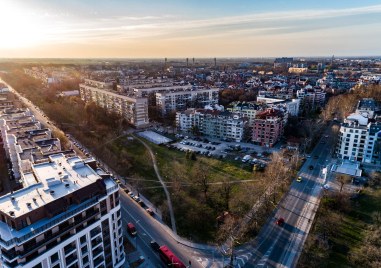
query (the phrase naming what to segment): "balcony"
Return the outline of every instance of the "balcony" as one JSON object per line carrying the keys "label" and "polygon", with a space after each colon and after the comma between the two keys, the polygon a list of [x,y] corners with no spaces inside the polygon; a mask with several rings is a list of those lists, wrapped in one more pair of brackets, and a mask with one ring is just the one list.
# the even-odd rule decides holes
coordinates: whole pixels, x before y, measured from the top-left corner
{"label": "balcony", "polygon": [[[52,227],[57,225],[61,222],[68,219],[73,217],[73,216],[90,207],[97,203],[101,197],[95,197],[88,200],[80,205],[75,209],[71,211],[64,213],[56,218],[56,219],[40,227],[35,229],[34,231],[20,237],[16,237],[8,241],[3,240],[0,236],[0,243],[4,245],[4,247],[9,247],[15,244],[17,245],[21,245],[25,241],[42,233],[46,231]],[[111,193],[112,192],[116,190],[110,189],[109,189],[106,191]],[[116,189],[118,189],[118,185],[116,185]]]}
{"label": "balcony", "polygon": [[[28,262],[39,256],[37,250],[42,247],[46,245],[47,250],[57,245],[56,241],[59,236],[62,242],[71,237],[70,231],[74,229],[83,223],[83,221],[87,221],[88,226],[97,221],[93,218],[100,213],[97,209],[96,211],[87,212],[86,216],[82,217],[82,221],[78,223],[70,223],[72,224],[66,223],[61,226],[59,232],[49,235],[45,235],[45,239],[37,243],[35,242],[28,242],[28,248],[31,251],[25,252],[18,252],[17,258],[23,258],[27,257]],[[71,252],[65,252],[65,255]]]}

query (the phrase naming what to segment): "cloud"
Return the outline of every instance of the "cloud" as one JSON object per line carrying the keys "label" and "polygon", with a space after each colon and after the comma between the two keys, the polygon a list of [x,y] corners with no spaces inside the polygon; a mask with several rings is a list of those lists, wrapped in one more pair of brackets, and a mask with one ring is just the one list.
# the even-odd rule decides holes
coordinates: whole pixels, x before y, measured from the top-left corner
{"label": "cloud", "polygon": [[[182,18],[173,15],[153,16],[122,16],[78,21],[77,23],[70,23],[65,25],[65,29],[58,29],[55,31],[69,39],[78,38],[102,39],[107,36],[110,38],[145,38],[162,36],[164,38],[187,38],[207,35],[216,36],[220,36],[247,32],[258,34],[262,33],[266,34],[266,30],[275,34],[280,32],[284,27],[293,31],[298,31],[299,26],[301,31],[308,31],[308,25],[313,31],[319,28],[318,24],[327,25],[325,21],[339,18],[377,14],[381,13],[381,5],[374,5],[374,6],[340,9],[304,10],[281,12],[272,12],[252,14],[241,16],[231,16],[206,19],[196,19]],[[299,24],[303,20],[303,25]]]}

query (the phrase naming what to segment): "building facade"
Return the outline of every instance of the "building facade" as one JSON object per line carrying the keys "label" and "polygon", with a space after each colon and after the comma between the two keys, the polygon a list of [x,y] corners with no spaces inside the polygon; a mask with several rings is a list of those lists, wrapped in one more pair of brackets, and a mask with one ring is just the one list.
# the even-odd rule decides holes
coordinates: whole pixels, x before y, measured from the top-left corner
{"label": "building facade", "polygon": [[304,110],[314,110],[318,108],[324,107],[325,102],[326,94],[321,88],[317,87],[313,87],[309,85],[304,88],[299,90],[297,90],[297,97],[301,102],[301,106],[302,106]]}
{"label": "building facade", "polygon": [[48,162],[33,165],[32,172],[23,174],[27,186],[20,190],[4,195],[0,197],[0,225],[1,235],[0,239],[1,261],[1,267],[57,268],[62,267],[72,268],[77,267],[89,268],[110,267],[121,267],[125,259],[124,254],[121,216],[119,199],[118,186],[111,177],[96,169],[96,161],[91,159],[84,160],[76,156],[72,157],[67,157],[63,154],[50,155]]}
{"label": "building facade", "polygon": [[189,109],[182,112],[176,112],[176,123],[177,127],[180,131],[189,133],[194,132],[213,138],[229,141],[233,141],[240,142],[244,137],[244,131],[246,126],[247,120],[243,117],[239,115],[228,112],[222,112],[213,110],[197,109]]}
{"label": "building facade", "polygon": [[173,111],[183,111],[189,108],[203,108],[206,106],[214,106],[218,104],[219,94],[218,96],[219,90],[218,88],[212,88],[208,89],[190,89],[171,92],[160,92],[155,94],[156,98],[156,105],[163,114],[167,114]]}
{"label": "building facade", "polygon": [[254,118],[253,126],[252,141],[257,144],[261,146],[272,147],[277,143],[283,134],[285,123],[285,114],[280,110],[270,108],[257,114],[255,120]]}
{"label": "building facade", "polygon": [[124,117],[129,123],[137,127],[142,127],[146,126],[149,122],[148,115],[148,98],[130,97],[111,90],[106,83],[86,79],[84,84],[80,84],[80,91],[81,99],[86,102],[93,102],[109,111],[117,113]]}

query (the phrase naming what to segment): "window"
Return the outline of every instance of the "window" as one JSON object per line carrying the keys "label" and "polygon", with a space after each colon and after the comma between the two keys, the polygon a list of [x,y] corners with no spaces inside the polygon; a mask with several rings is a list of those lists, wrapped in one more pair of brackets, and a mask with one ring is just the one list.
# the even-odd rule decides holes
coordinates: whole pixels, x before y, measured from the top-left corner
{"label": "window", "polygon": [[57,261],[59,259],[58,252],[54,253],[51,257],[51,262],[53,263]]}
{"label": "window", "polygon": [[89,257],[87,256],[86,255],[83,259],[83,265],[87,264],[89,261]]}
{"label": "window", "polygon": [[31,268],[42,268],[42,264],[40,263],[36,265]]}
{"label": "window", "polygon": [[80,239],[80,243],[82,244],[86,243],[86,239],[87,241],[86,236],[87,235],[82,236]]}

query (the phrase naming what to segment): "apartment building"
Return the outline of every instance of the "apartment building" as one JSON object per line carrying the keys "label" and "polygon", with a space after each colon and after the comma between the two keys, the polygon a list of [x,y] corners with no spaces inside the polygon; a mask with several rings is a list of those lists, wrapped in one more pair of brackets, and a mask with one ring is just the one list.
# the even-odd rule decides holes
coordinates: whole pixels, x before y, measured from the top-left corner
{"label": "apartment building", "polygon": [[110,176],[97,169],[95,160],[91,159],[84,160],[77,156],[69,157],[62,154],[49,155],[49,161],[33,165],[31,171],[22,175],[26,185],[23,189],[9,193],[0,197],[0,249],[1,253],[0,266],[7,268],[23,267],[34,268],[70,268],[81,267],[85,268],[114,267],[121,267],[125,260],[123,247],[122,224],[119,199],[118,186]]}
{"label": "apartment building", "polygon": [[52,137],[50,129],[42,128],[40,122],[35,119],[28,109],[24,110],[20,109],[6,109],[0,113],[0,126],[1,138],[7,159],[10,160],[12,167],[12,177],[21,182],[21,175],[23,171],[30,170],[32,164],[41,160],[46,159],[47,156],[61,151],[61,144],[59,139]]}
{"label": "apartment building", "polygon": [[197,132],[202,135],[217,139],[229,141],[233,141],[240,142],[244,137],[244,132],[247,123],[247,119],[238,114],[234,114],[226,111],[224,112],[214,110],[198,109],[188,109],[181,112],[176,112],[176,123],[178,130],[188,133]]}
{"label": "apartment building", "polygon": [[364,149],[364,155],[363,162],[381,165],[381,122],[375,122],[368,125],[366,141]]}
{"label": "apartment building", "polygon": [[363,116],[359,114],[352,114],[346,118],[344,122],[341,126],[339,135],[338,146],[336,152],[338,158],[346,159],[354,161],[363,161],[364,157],[364,151],[367,146],[366,144],[369,139],[368,134],[368,119]]}
{"label": "apartment building", "polygon": [[320,87],[313,87],[309,85],[307,85],[307,86],[299,90],[297,90],[297,97],[301,102],[301,106],[302,106],[304,110],[314,110],[320,107],[324,107],[326,94]]}
{"label": "apartment building", "polygon": [[42,83],[46,85],[58,82],[58,79],[49,75],[48,73],[43,71],[42,69],[35,67],[34,67],[30,69],[24,69],[24,73],[32,77],[41,81],[42,81]]}
{"label": "apartment building", "polygon": [[156,93],[156,105],[161,111],[163,115],[171,112],[172,111],[183,111],[189,108],[203,108],[206,106],[210,106],[214,107],[218,102],[218,98],[219,88],[190,88],[192,89],[178,90],[171,92],[164,92]]}
{"label": "apartment building", "polygon": [[300,99],[293,99],[295,98],[289,99],[282,99],[264,95],[261,95],[257,96],[257,102],[260,102],[265,103],[271,106],[273,105],[277,105],[284,106],[286,109],[288,114],[292,116],[298,116],[300,112]]}
{"label": "apartment building", "polygon": [[148,98],[128,96],[116,91],[113,91],[110,87],[110,83],[101,82],[92,80],[86,79],[84,84],[80,84],[80,91],[81,99],[86,102],[93,102],[109,111],[117,113],[121,115],[131,124],[137,127],[137,128],[146,126],[149,122],[148,115]]}
{"label": "apartment building", "polygon": [[254,120],[253,124],[252,141],[257,144],[261,146],[272,147],[277,143],[283,134],[285,124],[287,123],[286,115],[283,111],[273,108],[269,108],[265,110],[256,114],[256,118]]}
{"label": "apartment building", "polygon": [[360,114],[365,117],[370,119],[374,118],[376,110],[377,111],[378,111],[377,106],[378,106],[375,100],[371,98],[364,98],[359,101],[356,109],[356,113],[359,114]]}
{"label": "apartment building", "polygon": [[246,117],[248,119],[248,123],[250,126],[252,125],[254,120],[257,113],[261,111],[267,107],[267,105],[259,103],[251,102],[232,102],[227,109],[229,112],[241,115],[242,117]]}

